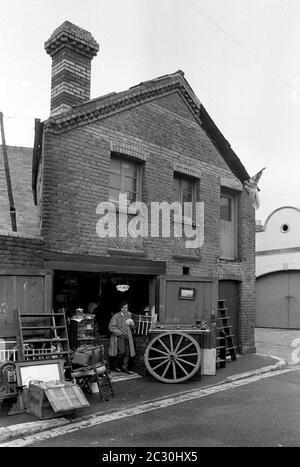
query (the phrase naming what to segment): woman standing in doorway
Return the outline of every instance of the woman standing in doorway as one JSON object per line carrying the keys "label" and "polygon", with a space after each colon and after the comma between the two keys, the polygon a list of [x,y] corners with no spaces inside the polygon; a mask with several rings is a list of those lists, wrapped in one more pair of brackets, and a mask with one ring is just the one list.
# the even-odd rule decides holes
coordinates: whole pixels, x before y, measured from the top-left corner
{"label": "woman standing in doorway", "polygon": [[109,348],[109,356],[114,358],[114,363],[111,368],[111,370],[128,372],[128,365],[130,357],[135,357],[135,352],[132,334],[132,330],[135,326],[129,311],[129,306],[128,302],[122,302],[119,312],[112,316],[109,325],[109,329],[111,333]]}

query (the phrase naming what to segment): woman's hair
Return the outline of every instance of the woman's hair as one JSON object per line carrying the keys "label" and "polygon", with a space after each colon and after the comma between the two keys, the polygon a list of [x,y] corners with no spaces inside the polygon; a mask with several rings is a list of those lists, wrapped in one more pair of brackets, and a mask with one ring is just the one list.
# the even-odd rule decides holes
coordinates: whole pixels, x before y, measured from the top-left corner
{"label": "woman's hair", "polygon": [[129,302],[125,300],[126,301],[121,302],[120,307],[121,310],[123,306],[128,305],[129,308]]}

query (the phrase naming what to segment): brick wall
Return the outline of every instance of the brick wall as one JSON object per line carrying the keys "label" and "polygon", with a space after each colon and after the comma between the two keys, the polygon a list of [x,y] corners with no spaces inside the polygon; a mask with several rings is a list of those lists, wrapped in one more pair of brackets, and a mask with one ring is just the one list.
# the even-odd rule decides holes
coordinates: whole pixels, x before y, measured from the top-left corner
{"label": "brick wall", "polygon": [[51,115],[59,113],[70,108],[75,105],[80,104],[89,100],[90,96],[91,66],[91,60],[87,57],[81,56],[74,51],[66,48],[61,50],[54,55],[52,66],[51,91]]}
{"label": "brick wall", "polygon": [[33,238],[20,234],[12,233],[8,235],[0,235],[0,270],[11,269],[22,269],[39,268],[43,269],[44,266],[43,261],[43,253],[44,243],[41,239]]}
{"label": "brick wall", "polygon": [[[8,146],[7,149],[11,181],[15,207],[16,211],[17,227],[18,232],[30,235],[37,235],[37,209],[34,204],[31,186],[32,166],[32,149],[23,147]],[[7,190],[7,186],[4,168],[2,149],[1,145],[0,156],[0,230],[12,232]]]}
{"label": "brick wall", "polygon": [[53,33],[49,39],[45,44],[45,50],[52,58],[51,91],[51,115],[60,113],[78,104],[88,101],[90,97],[91,65],[91,60],[98,52],[99,46],[92,36],[91,33],[65,20]]}
{"label": "brick wall", "polygon": [[[191,275],[228,278],[234,276],[240,280],[241,332],[240,344],[243,351],[253,351],[254,289],[254,213],[246,193],[240,195],[239,222],[239,259],[232,262],[219,262],[219,203],[221,178],[236,180],[229,168],[210,140],[194,118],[177,92],[161,99],[129,109],[102,120],[73,129],[59,135],[47,132],[45,136],[43,168],[44,172],[42,215],[42,234],[51,250],[55,251],[96,255],[108,254],[108,248],[122,248],[143,250],[148,259],[167,261],[167,274],[182,274],[182,266],[189,266]],[[182,240],[163,238],[125,239],[99,239],[96,234],[96,223],[100,216],[95,213],[99,202],[108,200],[109,169],[111,147],[127,147],[126,154],[140,159],[144,165],[143,176],[142,200],[148,203],[152,201],[173,201],[173,177],[174,167],[184,166],[184,173],[202,173],[197,185],[198,199],[205,203],[205,242],[200,250],[187,250]],[[174,259],[173,254],[190,255],[190,260]]]}

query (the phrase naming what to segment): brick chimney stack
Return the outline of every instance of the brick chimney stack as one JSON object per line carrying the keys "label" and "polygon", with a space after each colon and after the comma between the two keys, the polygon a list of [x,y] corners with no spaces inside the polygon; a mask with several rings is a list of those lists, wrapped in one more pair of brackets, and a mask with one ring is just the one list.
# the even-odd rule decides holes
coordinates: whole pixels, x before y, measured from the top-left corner
{"label": "brick chimney stack", "polygon": [[84,103],[90,99],[91,65],[92,60],[99,50],[99,45],[92,36],[91,33],[67,21],[66,21],[54,31],[50,38],[45,44],[45,50],[52,58],[51,95],[51,115],[56,115],[71,108],[76,105]]}

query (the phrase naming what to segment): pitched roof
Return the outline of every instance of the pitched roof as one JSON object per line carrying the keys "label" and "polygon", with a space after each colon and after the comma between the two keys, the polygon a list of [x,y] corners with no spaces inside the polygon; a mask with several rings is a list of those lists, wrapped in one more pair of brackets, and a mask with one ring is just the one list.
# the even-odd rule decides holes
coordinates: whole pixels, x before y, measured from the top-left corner
{"label": "pitched roof", "polygon": [[82,104],[72,107],[72,109],[50,117],[45,123],[45,127],[55,133],[59,133],[71,127],[78,126],[98,120],[114,114],[120,111],[154,99],[169,92],[178,91],[182,95],[195,117],[199,122],[199,109],[201,105],[198,99],[190,86],[184,77],[184,73],[180,70],[172,74],[162,76],[152,80],[146,81],[134,86],[127,90],[116,93],[114,92],[88,101]]}
{"label": "pitched roof", "polygon": [[[55,133],[61,133],[72,128],[88,124],[92,122],[112,115],[124,110],[158,98],[158,97],[175,91],[179,93],[185,101],[195,118],[207,134],[236,177],[242,182],[250,178],[250,177],[242,163],[231,147],[229,143],[213,121],[206,110],[197,97],[187,81],[184,77],[184,74],[180,69],[174,73],[166,75],[147,81],[141,83],[132,87],[125,91],[115,92],[90,100],[87,102],[73,107],[69,110],[51,117],[43,123],[44,128],[49,131]],[[33,176],[33,189],[35,184]]]}

